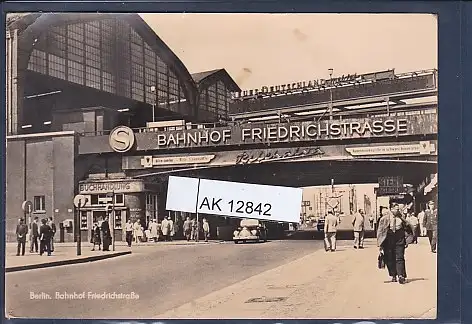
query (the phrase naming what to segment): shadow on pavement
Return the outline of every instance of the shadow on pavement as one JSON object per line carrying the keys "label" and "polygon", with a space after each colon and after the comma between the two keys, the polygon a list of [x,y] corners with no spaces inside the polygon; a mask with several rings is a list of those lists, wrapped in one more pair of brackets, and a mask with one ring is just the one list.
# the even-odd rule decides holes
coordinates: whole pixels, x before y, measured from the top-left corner
{"label": "shadow on pavement", "polygon": [[[315,230],[301,230],[299,231],[291,232],[287,233],[286,240],[324,240],[324,232]],[[336,239],[339,240],[354,240],[354,234],[352,230],[341,230],[337,232]],[[375,232],[371,230],[367,230],[369,231],[365,231],[365,238],[375,238]]]}

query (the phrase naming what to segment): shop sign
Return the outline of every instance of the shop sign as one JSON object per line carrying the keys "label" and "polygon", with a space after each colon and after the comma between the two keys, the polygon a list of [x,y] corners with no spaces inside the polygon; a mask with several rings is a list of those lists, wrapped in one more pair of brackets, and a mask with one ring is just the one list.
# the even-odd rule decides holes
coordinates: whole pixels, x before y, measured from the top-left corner
{"label": "shop sign", "polygon": [[118,193],[125,193],[140,192],[144,191],[144,186],[143,182],[139,181],[110,181],[106,182],[104,181],[102,182],[87,182],[79,184],[79,192],[82,194],[94,194],[109,193],[113,192]]}
{"label": "shop sign", "polygon": [[383,155],[408,154],[428,155],[435,152],[435,145],[428,141],[422,141],[418,143],[409,144],[393,145],[371,146],[347,147],[345,150],[354,156],[360,156]]}
{"label": "shop sign", "polygon": [[199,164],[204,164],[209,163],[216,157],[213,153],[208,155],[196,155],[176,156],[162,157],[144,156],[141,160],[141,166],[145,168],[149,168],[162,166],[173,165]]}
{"label": "shop sign", "polygon": [[313,148],[307,148],[303,149],[299,148],[293,149],[270,150],[252,151],[245,151],[240,154],[236,157],[236,164],[250,164],[268,162],[273,162],[283,160],[289,160],[303,157],[316,156],[320,156],[325,153],[318,147]]}
{"label": "shop sign", "polygon": [[403,178],[404,177],[398,176],[387,176],[385,177],[379,177],[379,186],[377,190],[377,194],[379,195],[394,194],[399,194],[403,192],[404,191]]}
{"label": "shop sign", "polygon": [[328,79],[315,79],[313,80],[296,82],[285,84],[267,86],[263,86],[259,89],[243,90],[245,91],[237,92],[232,94],[233,99],[249,97],[262,95],[263,96],[279,93],[289,93],[293,91],[300,91],[317,89],[331,87],[340,86],[362,81],[362,75],[353,74],[343,75],[344,76]]}

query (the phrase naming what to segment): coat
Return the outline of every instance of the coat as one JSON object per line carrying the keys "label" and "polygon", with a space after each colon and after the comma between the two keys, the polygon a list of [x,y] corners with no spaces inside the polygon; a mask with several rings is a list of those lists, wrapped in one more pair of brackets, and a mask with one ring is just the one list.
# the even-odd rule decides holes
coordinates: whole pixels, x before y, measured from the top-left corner
{"label": "coat", "polygon": [[17,241],[20,242],[26,242],[26,238],[28,231],[28,226],[24,224],[18,224],[16,228]]}
{"label": "coat", "polygon": [[437,230],[438,215],[437,210],[438,209],[436,209],[432,211],[430,210],[426,210],[423,222],[423,224],[427,231],[428,230]]}
{"label": "coat", "polygon": [[49,225],[45,224],[40,226],[40,240],[43,241],[49,241],[51,238],[51,229]]}
{"label": "coat", "polygon": [[155,222],[151,223],[151,224],[149,228],[151,237],[158,237],[158,224]]}
{"label": "coat", "polygon": [[164,219],[161,224],[161,231],[164,236],[169,235],[170,233],[170,225],[168,221],[169,220]]}
{"label": "coat", "polygon": [[204,222],[203,224],[203,228],[204,232],[207,232],[207,234],[210,230],[209,224],[208,222]]}
{"label": "coat", "polygon": [[325,219],[324,230],[325,233],[336,233],[337,231],[337,226],[339,222],[338,218],[335,216],[331,214],[328,214]]}
{"label": "coat", "polygon": [[192,228],[192,221],[190,220],[185,220],[183,224],[183,228],[184,232],[190,232]]}
{"label": "coat", "polygon": [[352,224],[354,229],[354,231],[363,231],[364,229],[365,223],[364,225],[365,220],[364,216],[363,216],[359,213],[355,213],[354,216]]}
{"label": "coat", "polygon": [[[377,246],[381,247],[382,245],[385,241],[387,237],[388,230],[390,229],[390,218],[392,214],[393,213],[389,212],[388,213],[381,217],[378,222],[377,237]],[[407,245],[408,244],[410,244],[412,240],[411,229],[407,226],[406,222],[403,218],[399,218],[402,220],[403,227],[405,231],[405,236]]]}
{"label": "coat", "polygon": [[38,237],[39,235],[39,228],[37,223],[35,222],[34,221],[31,225],[32,229],[31,234],[33,237]]}
{"label": "coat", "polygon": [[169,228],[169,235],[173,236],[175,233],[175,229],[174,222],[172,220],[168,220]]}

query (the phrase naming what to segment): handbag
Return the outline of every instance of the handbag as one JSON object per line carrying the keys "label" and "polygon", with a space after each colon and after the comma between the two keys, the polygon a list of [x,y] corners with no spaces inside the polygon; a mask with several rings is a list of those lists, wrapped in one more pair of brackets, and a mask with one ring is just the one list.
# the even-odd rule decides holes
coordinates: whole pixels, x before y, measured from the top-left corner
{"label": "handbag", "polygon": [[380,269],[384,269],[385,267],[385,261],[384,254],[381,252],[380,251],[378,258],[378,268]]}

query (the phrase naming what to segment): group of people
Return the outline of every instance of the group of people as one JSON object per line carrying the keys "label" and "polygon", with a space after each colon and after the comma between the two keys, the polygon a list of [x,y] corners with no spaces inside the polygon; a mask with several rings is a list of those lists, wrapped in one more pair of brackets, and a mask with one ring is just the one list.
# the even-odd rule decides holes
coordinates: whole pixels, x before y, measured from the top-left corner
{"label": "group of people", "polygon": [[[139,220],[136,220],[133,224],[132,220],[128,220],[125,226],[126,237],[126,241],[129,247],[131,247],[132,243],[136,243],[150,241],[158,242],[161,236],[164,241],[172,241],[179,229],[177,224],[176,224],[169,215],[163,219],[160,224],[155,218],[150,220],[146,231]],[[198,241],[197,233],[199,232],[199,226],[197,222],[194,218],[187,217],[183,224],[183,233],[187,241],[193,240]],[[203,218],[203,225],[202,225],[205,241],[208,241],[210,231],[210,227],[207,220]]]}
{"label": "group of people", "polygon": [[[426,210],[419,212],[418,217],[409,211],[412,205],[407,205],[396,203],[392,203],[390,209],[385,207],[380,207],[380,217],[377,223],[377,243],[380,250],[380,257],[386,266],[393,282],[405,283],[407,277],[405,261],[405,250],[409,244],[413,244],[418,243],[418,237],[427,235],[432,253],[436,253],[437,249],[438,227],[438,213],[434,201],[429,201]],[[330,210],[325,218],[324,230],[325,238],[325,250],[333,252],[336,250],[336,234],[340,219]],[[363,210],[359,210],[353,216],[352,223],[354,234],[354,249],[363,249],[365,228],[365,214]]]}
{"label": "group of people", "polygon": [[92,251],[95,251],[95,247],[97,244],[100,251],[103,243],[103,251],[110,251],[109,247],[111,246],[112,240],[108,217],[104,217],[106,218],[100,223],[98,222],[94,222],[91,232],[91,242],[93,245]]}
{"label": "group of people", "polygon": [[[417,242],[419,223],[415,221],[416,216],[408,214],[407,207],[401,204],[392,203],[390,210],[383,208],[381,212],[381,218],[379,219],[377,233],[377,242],[380,252],[380,256],[383,260],[387,268],[389,274],[392,278],[392,282],[398,282],[403,285],[406,281],[407,275],[405,261],[405,250],[409,244]],[[424,216],[421,222],[427,233],[430,242],[431,252],[436,253],[437,237],[437,225],[438,213],[434,201],[428,201],[428,207],[424,212]]]}
{"label": "group of people", "polygon": [[[199,224],[195,218],[193,218],[187,217],[183,225],[183,230],[185,238],[189,241],[191,240],[198,241],[199,238],[200,228]],[[210,237],[210,226],[207,220],[204,217],[202,226],[204,237],[205,242],[208,242],[208,238]]]}
{"label": "group of people", "polygon": [[[333,211],[328,211],[327,215],[325,218],[324,228],[325,242],[325,252],[336,252],[336,238],[337,228],[340,222],[340,217],[335,215]],[[354,234],[354,249],[363,249],[365,228],[365,215],[364,211],[360,209],[358,212],[353,215],[352,223]]]}
{"label": "group of people", "polygon": [[41,219],[41,226],[39,223],[39,217],[36,216],[29,226],[25,224],[25,220],[21,218],[18,222],[16,229],[17,245],[17,256],[25,255],[27,237],[29,233],[30,247],[30,253],[38,253],[38,240],[39,242],[39,253],[41,256],[46,252],[49,257],[54,250],[54,238],[56,231],[56,226],[52,217]]}

